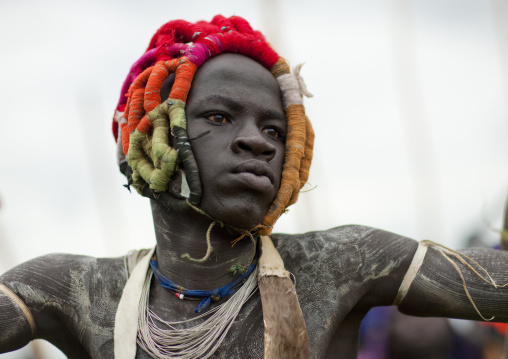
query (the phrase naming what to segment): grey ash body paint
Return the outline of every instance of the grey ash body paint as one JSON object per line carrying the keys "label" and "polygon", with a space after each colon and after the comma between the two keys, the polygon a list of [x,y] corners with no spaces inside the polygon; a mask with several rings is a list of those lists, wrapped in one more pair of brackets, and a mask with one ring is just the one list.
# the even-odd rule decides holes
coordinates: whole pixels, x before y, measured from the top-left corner
{"label": "grey ash body paint", "polygon": [[[393,234],[361,226],[346,226],[330,230],[299,235],[273,235],[273,239],[289,271],[295,275],[298,294],[307,326],[313,358],[333,357],[352,358],[356,356],[357,329],[363,317],[372,306],[391,304],[416,247],[415,242]],[[31,309],[36,319],[41,337],[51,341],[71,358],[113,358],[113,331],[116,309],[126,278],[124,258],[102,259],[80,256],[55,254],[38,258],[17,267],[1,276],[0,280],[14,290]],[[420,302],[429,303],[432,297],[439,298],[431,306],[434,314],[448,315],[450,308],[441,301],[454,305],[468,316],[474,316],[459,280],[453,277],[453,271],[436,251],[431,250],[401,307],[406,312],[427,316],[429,305],[423,306]],[[229,358],[236,355],[248,358],[261,358],[263,351],[263,331],[261,305],[258,295],[254,295],[241,311],[237,321],[214,358]],[[508,303],[506,290],[494,290],[484,286],[475,278],[466,274],[471,292],[483,310],[497,312]],[[12,307],[11,302],[2,300],[1,332],[13,338],[28,340],[29,328],[20,311]],[[492,251],[468,251],[474,257],[489,263],[489,270],[495,277],[506,276],[502,270],[506,256],[499,252],[495,261],[491,259]],[[175,298],[160,309],[171,314],[183,303]],[[419,290],[431,294],[427,296],[418,295]],[[139,351],[138,358],[148,357]],[[189,317],[193,309],[187,305]],[[441,273],[436,272],[436,268],[443,268]],[[435,297],[435,292],[445,293]]]}
{"label": "grey ash body paint", "polygon": [[[288,269],[296,277],[296,287],[306,323],[313,358],[355,358],[358,329],[361,319],[372,306],[391,304],[417,245],[415,241],[390,233],[362,226],[345,226],[326,231],[295,235],[274,234],[272,238]],[[32,310],[42,337],[52,342],[72,358],[113,358],[113,332],[116,309],[127,276],[124,265],[124,258],[98,259],[89,257],[56,254],[38,258],[17,267],[1,276],[0,280],[14,290]],[[435,249],[429,249],[426,259],[400,308],[405,312],[418,315],[459,315],[478,319],[464,293],[460,279],[449,263]],[[260,299],[257,293],[247,302],[222,345],[212,358],[263,358],[263,325]],[[507,314],[501,314],[508,303],[507,289],[494,289],[480,283],[476,277],[463,270],[470,291],[481,310],[487,315],[499,313],[498,320],[508,320]],[[29,328],[21,312],[8,301],[3,300],[0,293],[1,313],[0,332],[18,340],[28,341]],[[507,258],[506,253],[470,249],[467,253],[486,265],[498,282],[508,281],[504,268]],[[163,306],[155,298],[152,304],[165,317],[174,317],[182,314],[191,318],[195,303],[174,299],[165,301]],[[152,283],[152,291],[156,297],[161,288]],[[137,358],[149,358],[146,354],[138,350]]]}

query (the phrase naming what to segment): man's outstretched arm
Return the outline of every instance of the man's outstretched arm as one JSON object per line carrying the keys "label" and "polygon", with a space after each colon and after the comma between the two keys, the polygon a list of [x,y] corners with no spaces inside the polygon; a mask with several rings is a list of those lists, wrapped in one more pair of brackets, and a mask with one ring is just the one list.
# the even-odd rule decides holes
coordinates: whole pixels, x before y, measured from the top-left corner
{"label": "man's outstretched arm", "polygon": [[444,250],[438,246],[430,245],[416,274],[404,298],[399,305],[399,310],[406,314],[418,316],[428,316],[447,317],[476,320],[491,319],[498,322],[508,322],[508,286],[500,287],[508,282],[508,252],[485,249],[472,249],[462,250],[455,253]]}
{"label": "man's outstretched arm", "polygon": [[23,309],[23,304],[18,303],[19,297],[8,287],[0,283],[0,352],[2,353],[12,351],[20,348],[28,344],[30,340],[34,339],[32,336],[32,330],[28,319]]}
{"label": "man's outstretched arm", "polygon": [[41,338],[58,345],[61,350],[66,349],[67,343],[70,347],[75,344],[75,340],[66,324],[68,320],[61,315],[66,307],[69,312],[73,310],[71,292],[72,284],[68,276],[72,267],[71,256],[57,254],[39,257],[19,265],[0,276],[0,353],[16,350],[24,346],[34,339]]}

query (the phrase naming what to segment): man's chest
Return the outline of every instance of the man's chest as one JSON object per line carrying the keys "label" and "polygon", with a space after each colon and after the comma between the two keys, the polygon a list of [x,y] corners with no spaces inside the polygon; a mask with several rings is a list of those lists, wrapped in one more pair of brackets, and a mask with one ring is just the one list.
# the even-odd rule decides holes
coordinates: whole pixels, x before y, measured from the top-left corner
{"label": "man's chest", "polygon": [[[240,309],[239,313],[232,321],[228,320],[229,313],[235,309],[231,307],[234,302],[231,298],[210,308],[212,310],[209,315],[201,317],[193,312],[197,302],[191,301],[169,300],[165,311],[151,314],[148,321],[141,320],[138,337],[138,344],[136,358],[152,358],[147,352],[169,352],[173,351],[181,355],[183,351],[196,358],[203,357],[211,351],[215,351],[211,358],[263,358],[263,335],[264,331],[261,301],[257,290]],[[178,323],[177,317],[184,317],[183,323]],[[158,322],[158,318],[163,319],[166,323]],[[220,305],[220,311],[213,312]],[[156,324],[156,328],[151,324]],[[151,339],[155,343],[150,343]]]}
{"label": "man's chest", "polygon": [[[307,328],[311,349],[311,356],[317,358],[323,358],[329,345],[333,341],[342,322],[358,301],[357,294],[362,292],[360,283],[347,279],[341,280],[321,277],[317,279],[308,273],[302,273],[296,268],[291,268],[297,279],[297,291]],[[217,351],[210,357],[215,358],[229,358],[233,357],[250,358],[262,358],[264,349],[264,335],[263,314],[259,293],[255,292],[249,300],[244,304],[235,320],[218,335],[214,335],[204,332],[193,336],[207,344],[221,341]],[[119,295],[96,296],[87,306],[81,308],[81,314],[75,325],[75,335],[79,336],[88,353],[94,358],[113,358],[115,317],[119,299]],[[174,321],[195,316],[187,314],[192,312],[196,302],[182,301],[172,296],[162,301],[165,313],[158,312],[161,318]],[[155,341],[161,341],[154,332],[155,327],[165,328],[164,324],[156,322],[151,325],[139,323],[139,329]],[[185,328],[190,329],[201,324],[203,319],[181,325],[174,325],[175,328]],[[151,356],[138,346],[136,358],[150,358]]]}

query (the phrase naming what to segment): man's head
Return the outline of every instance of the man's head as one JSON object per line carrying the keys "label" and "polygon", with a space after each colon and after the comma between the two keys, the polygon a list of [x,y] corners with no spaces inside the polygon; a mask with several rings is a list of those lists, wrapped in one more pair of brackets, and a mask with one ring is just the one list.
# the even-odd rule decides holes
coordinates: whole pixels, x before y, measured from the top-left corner
{"label": "man's head", "polygon": [[285,150],[285,140],[287,125],[278,83],[268,70],[250,58],[236,54],[222,54],[206,62],[196,73],[186,106],[187,130],[189,138],[199,138],[190,142],[199,169],[203,193],[201,199],[200,208],[221,221],[240,228],[252,228],[260,223],[275,197],[280,186]]}
{"label": "man's head", "polygon": [[[260,222],[259,211],[267,212],[262,220],[261,234],[269,234],[273,224],[288,206],[295,202],[299,191],[307,179],[312,154],[313,132],[302,105],[299,77],[290,73],[287,63],[274,52],[259,32],[253,31],[244,19],[237,17],[227,19],[217,15],[210,23],[201,22],[191,24],[181,20],[173,21],[160,28],[153,38],[146,53],[133,65],[124,85],[112,128],[119,141],[119,165],[133,186],[143,195],[157,199],[171,209],[186,209],[188,202],[196,206],[205,206],[211,216],[221,215],[218,205],[228,206],[219,188],[223,183],[213,181],[214,166],[220,166],[221,160],[205,156],[207,151],[201,151],[202,144],[208,142],[220,147],[221,137],[213,136],[211,132],[195,133],[190,118],[207,115],[199,112],[202,102],[194,101],[217,89],[211,80],[228,92],[237,80],[245,85],[237,88],[239,92],[229,91],[229,96],[235,96],[244,91],[252,94],[238,99],[245,103],[243,117],[254,114],[257,119],[246,123],[256,124],[258,132],[254,137],[253,125],[245,130],[258,142],[262,139],[270,149],[263,150],[267,168],[263,169],[260,161],[255,164],[229,170],[244,173],[230,179],[234,183],[239,177],[249,184],[234,197],[237,205],[241,202],[255,206],[252,223],[241,223],[245,229]],[[243,140],[237,142],[231,132],[229,148],[230,153],[253,156],[254,152]],[[253,188],[265,183],[268,177],[273,188],[262,194],[253,195]],[[270,148],[285,147],[281,184],[278,184],[280,169],[280,150]],[[171,190],[178,174],[182,179],[177,196]],[[266,125],[263,121],[282,122],[284,108],[287,126]],[[161,103],[161,95],[170,84],[169,98]],[[207,174],[201,178],[208,183],[201,184],[198,170]],[[213,58],[224,53],[238,53],[244,56],[223,55]],[[232,67],[228,72],[223,63],[228,63]],[[199,71],[193,81],[196,72],[203,64],[203,71]],[[277,132],[286,137],[285,141],[280,138]],[[274,201],[272,192],[278,189]],[[202,188],[205,196],[201,202]],[[269,209],[265,203],[270,198]],[[242,79],[240,75],[251,76]],[[282,103],[278,87],[282,93]],[[254,196],[257,202],[250,201]],[[193,150],[197,155],[195,160]]]}

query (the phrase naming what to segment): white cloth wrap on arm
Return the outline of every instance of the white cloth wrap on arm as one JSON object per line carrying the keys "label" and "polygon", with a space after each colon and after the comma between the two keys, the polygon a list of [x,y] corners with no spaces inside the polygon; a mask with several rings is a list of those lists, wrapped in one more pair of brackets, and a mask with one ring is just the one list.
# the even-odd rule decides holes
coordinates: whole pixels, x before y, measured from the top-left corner
{"label": "white cloth wrap on arm", "polygon": [[418,247],[415,253],[412,261],[402,281],[395,299],[393,305],[398,305],[402,302],[406,295],[414,279],[422,264],[426,254],[428,248],[426,244],[419,243]]}
{"label": "white cloth wrap on arm", "polygon": [[26,305],[11,289],[4,285],[5,284],[0,283],[0,291],[6,294],[20,309],[24,314],[30,327],[31,331],[31,340],[38,338],[36,324],[33,316],[30,310]]}

